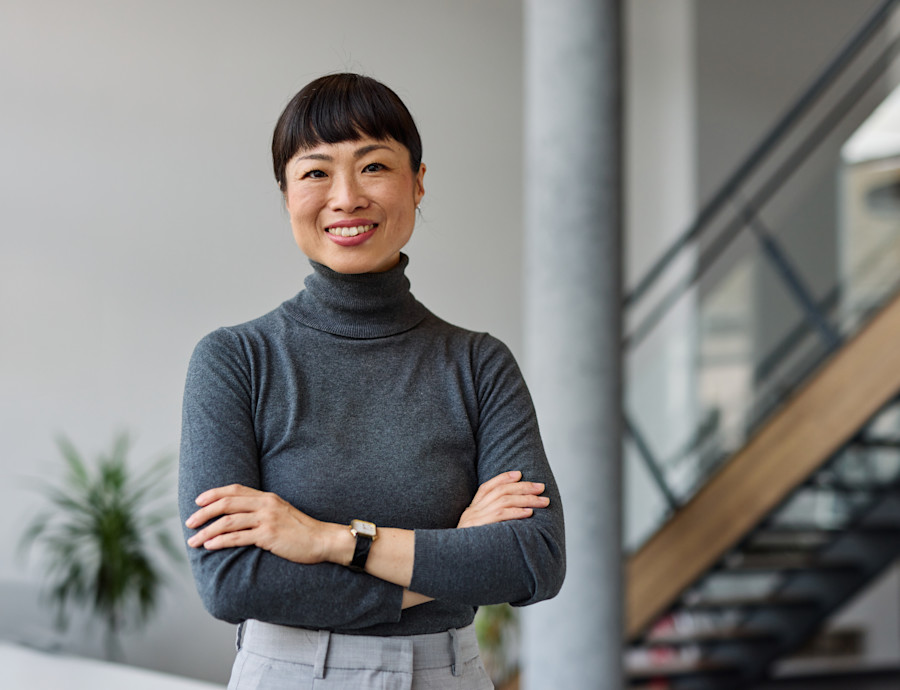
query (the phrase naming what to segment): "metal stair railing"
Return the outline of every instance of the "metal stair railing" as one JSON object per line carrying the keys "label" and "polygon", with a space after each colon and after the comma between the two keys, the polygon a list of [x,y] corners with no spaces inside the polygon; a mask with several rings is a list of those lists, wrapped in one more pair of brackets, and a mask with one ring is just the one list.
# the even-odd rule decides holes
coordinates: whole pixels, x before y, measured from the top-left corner
{"label": "metal stair railing", "polygon": [[[821,298],[763,215],[780,193],[825,142],[836,135],[888,71],[900,51],[900,37],[887,37],[887,28],[900,0],[884,0],[869,14],[847,42],[707,202],[685,232],[668,247],[624,299],[625,314],[637,322],[622,339],[626,358],[661,329],[662,323],[688,291],[721,272],[725,255],[733,262],[737,239],[747,238],[760,254],[760,262],[770,267],[801,320],[761,358],[752,378],[755,385],[801,351],[810,351],[797,371],[773,388],[790,390],[847,338],[839,323],[842,286],[833,287]],[[692,446],[675,458],[655,449],[653,437],[633,409],[623,410],[626,439],[661,497],[664,519],[679,509],[699,487],[705,477],[697,476],[685,486],[674,486],[667,469],[677,468],[686,456],[703,452],[709,474],[728,453],[708,442],[716,434],[686,433]],[[746,434],[781,402],[783,394],[764,396],[748,405]],[[682,276],[675,275],[687,257],[694,257],[693,266]],[[889,297],[897,285],[884,285],[882,299]],[[665,293],[653,304],[652,293],[663,289]]]}

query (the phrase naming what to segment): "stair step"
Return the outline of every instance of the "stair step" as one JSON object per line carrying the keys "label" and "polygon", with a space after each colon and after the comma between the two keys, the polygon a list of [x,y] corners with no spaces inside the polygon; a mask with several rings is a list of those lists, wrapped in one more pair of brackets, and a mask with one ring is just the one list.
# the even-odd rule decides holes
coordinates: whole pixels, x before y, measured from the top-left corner
{"label": "stair step", "polygon": [[640,642],[639,647],[652,647],[663,646],[670,647],[692,645],[706,645],[724,642],[744,642],[769,641],[776,637],[774,633],[764,630],[748,628],[733,627],[731,628],[661,633],[654,634]]}
{"label": "stair step", "polygon": [[741,671],[737,665],[721,662],[716,662],[705,660],[671,660],[657,663],[628,665],[626,671],[629,680],[638,682],[651,681],[655,679],[674,678],[703,675],[726,675],[737,674]]}
{"label": "stair step", "polygon": [[813,554],[800,552],[796,553],[782,552],[769,554],[749,553],[735,554],[725,560],[725,573],[736,573],[776,572],[806,570],[848,570],[857,568],[855,563],[849,561],[827,560]]}
{"label": "stair step", "polygon": [[888,493],[897,490],[897,480],[893,478],[882,481],[875,479],[864,481],[849,481],[845,479],[837,479],[819,475],[815,475],[809,479],[807,486],[812,489],[842,494],[868,494],[873,496]]}
{"label": "stair step", "polygon": [[900,438],[878,437],[867,437],[856,438],[849,446],[852,447],[862,448],[867,450],[874,449],[900,450]]}
{"label": "stair step", "polygon": [[759,597],[734,597],[710,599],[700,599],[696,601],[686,602],[682,605],[682,609],[694,611],[730,609],[775,608],[791,608],[814,607],[819,605],[818,601],[807,596],[778,594]]}
{"label": "stair step", "polygon": [[774,526],[764,528],[750,537],[743,547],[744,553],[778,553],[785,550],[793,553],[820,549],[830,543],[842,531],[834,529],[825,529],[818,527],[781,527]]}

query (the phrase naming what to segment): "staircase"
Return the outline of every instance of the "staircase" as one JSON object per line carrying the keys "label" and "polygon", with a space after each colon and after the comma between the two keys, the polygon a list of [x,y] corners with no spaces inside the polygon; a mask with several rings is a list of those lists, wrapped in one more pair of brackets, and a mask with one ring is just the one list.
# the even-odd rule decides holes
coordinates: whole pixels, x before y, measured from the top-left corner
{"label": "staircase", "polygon": [[755,437],[628,561],[629,634],[634,642],[630,656],[631,683],[658,688],[749,688],[773,662],[802,645],[835,610],[879,575],[900,553],[900,435],[893,433],[900,418],[900,299],[895,299],[813,377]]}
{"label": "staircase", "polygon": [[[782,508],[759,525],[680,599],[660,625],[639,638],[639,649],[647,656],[630,667],[630,686],[650,688],[750,688],[770,664],[806,641],[837,608],[876,577],[900,554],[900,459],[896,439],[890,439],[891,455],[880,457],[870,452],[882,442],[861,439],[826,465],[792,495]],[[817,521],[815,506],[820,500],[842,504],[845,513],[840,520]]]}
{"label": "staircase", "polygon": [[[814,290],[764,218],[786,184],[817,146],[837,146],[863,117],[855,107],[884,76],[900,49],[900,43],[887,29],[899,3],[883,1],[819,77],[701,212],[696,223],[671,247],[626,300],[626,310],[640,313],[625,342],[627,353],[653,337],[666,338],[662,325],[671,309],[690,289],[722,283],[741,263],[732,250],[746,237],[779,280],[801,316],[753,373],[753,399],[746,402],[742,443],[732,451],[715,441],[718,424],[728,413],[716,409],[685,444],[698,469],[688,484],[672,475],[675,463],[660,460],[636,410],[626,410],[626,429],[666,507],[657,529],[629,557],[627,567],[627,668],[630,687],[651,689],[730,690],[751,689],[767,677],[773,663],[795,651],[814,636],[828,618],[900,557],[900,265],[891,255],[900,244],[900,214],[889,221],[887,239],[875,247],[861,274],[845,275],[829,290]],[[900,190],[900,156],[897,152],[895,184]],[[694,269],[683,273],[686,253]]]}

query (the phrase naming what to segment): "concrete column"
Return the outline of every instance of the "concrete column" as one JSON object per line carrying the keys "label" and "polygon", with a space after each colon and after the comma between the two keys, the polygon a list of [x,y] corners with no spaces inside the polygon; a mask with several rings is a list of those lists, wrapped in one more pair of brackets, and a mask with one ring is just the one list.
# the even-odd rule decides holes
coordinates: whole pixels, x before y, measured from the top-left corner
{"label": "concrete column", "polygon": [[620,323],[621,223],[621,117],[620,0],[525,0],[525,145],[526,250],[525,283],[525,369],[537,408],[547,452],[560,485],[566,513],[568,565],[567,579],[558,598],[523,610],[523,687],[532,690],[555,688],[622,690],[623,568],[621,541]]}

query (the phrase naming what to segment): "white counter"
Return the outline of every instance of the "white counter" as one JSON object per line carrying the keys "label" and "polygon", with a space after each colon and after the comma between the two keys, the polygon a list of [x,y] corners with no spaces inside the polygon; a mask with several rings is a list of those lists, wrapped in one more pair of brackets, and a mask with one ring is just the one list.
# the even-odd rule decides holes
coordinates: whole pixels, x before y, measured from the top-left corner
{"label": "white counter", "polygon": [[46,653],[0,641],[0,667],[3,679],[3,690],[120,690],[125,687],[129,690],[223,690],[223,686],[135,667],[79,657]]}

